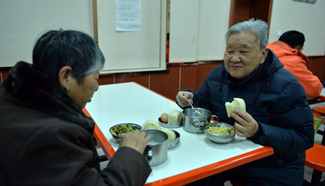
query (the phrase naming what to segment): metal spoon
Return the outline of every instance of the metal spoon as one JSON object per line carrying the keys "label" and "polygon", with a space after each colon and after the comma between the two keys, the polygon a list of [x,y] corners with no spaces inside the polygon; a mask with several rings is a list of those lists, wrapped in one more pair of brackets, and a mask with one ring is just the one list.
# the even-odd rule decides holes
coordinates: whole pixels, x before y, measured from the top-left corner
{"label": "metal spoon", "polygon": [[194,108],[193,103],[189,102],[190,105],[193,110]]}

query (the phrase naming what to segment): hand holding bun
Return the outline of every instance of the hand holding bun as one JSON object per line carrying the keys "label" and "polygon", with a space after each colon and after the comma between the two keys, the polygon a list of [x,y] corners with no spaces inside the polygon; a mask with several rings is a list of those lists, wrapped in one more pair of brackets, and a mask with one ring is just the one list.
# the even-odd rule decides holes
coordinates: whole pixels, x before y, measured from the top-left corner
{"label": "hand holding bun", "polygon": [[241,98],[234,98],[232,102],[226,102],[225,105],[226,110],[228,118],[229,116],[230,118],[231,113],[236,110],[239,110],[241,112],[246,112],[246,106],[245,101]]}

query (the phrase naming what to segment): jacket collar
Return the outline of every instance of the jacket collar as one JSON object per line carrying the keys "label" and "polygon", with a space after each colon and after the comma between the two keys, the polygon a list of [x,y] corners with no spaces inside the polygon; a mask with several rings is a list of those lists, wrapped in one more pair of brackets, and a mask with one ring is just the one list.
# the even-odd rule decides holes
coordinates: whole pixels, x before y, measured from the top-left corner
{"label": "jacket collar", "polygon": [[94,127],[94,123],[92,119],[87,117],[83,114],[82,109],[76,105],[63,89],[59,87],[52,91],[48,88],[47,78],[39,72],[32,68],[32,65],[25,62],[18,62],[10,71],[7,78],[3,83],[3,85],[7,92],[13,97],[17,104],[44,112],[70,122],[79,124],[81,126],[85,129],[92,132]]}

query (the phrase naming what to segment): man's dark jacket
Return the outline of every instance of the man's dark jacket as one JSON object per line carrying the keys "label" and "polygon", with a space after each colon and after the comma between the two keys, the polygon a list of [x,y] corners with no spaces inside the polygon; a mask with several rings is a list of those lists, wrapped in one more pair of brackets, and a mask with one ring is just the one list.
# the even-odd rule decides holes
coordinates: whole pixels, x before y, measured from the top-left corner
{"label": "man's dark jacket", "polygon": [[225,102],[231,102],[233,98],[237,97],[245,99],[247,111],[259,123],[259,129],[256,135],[250,139],[257,144],[273,147],[275,154],[272,156],[250,164],[243,169],[241,173],[244,177],[253,178],[250,180],[261,180],[271,185],[290,185],[295,186],[302,185],[303,181],[304,168],[305,150],[313,145],[314,133],[312,123],[312,113],[306,101],[304,91],[295,78],[285,70],[273,54],[269,52],[265,62],[246,78],[239,80],[233,79],[226,71],[223,65],[216,69],[212,72],[199,90],[194,94],[194,104],[198,106],[206,108],[210,110],[219,117],[221,121],[227,122],[233,124],[233,119],[227,117],[225,107]]}
{"label": "man's dark jacket", "polygon": [[75,106],[69,98],[62,93],[50,93],[39,88],[44,82],[39,80],[43,78],[26,63],[18,63],[14,69],[10,73],[8,78],[0,88],[0,134],[1,138],[0,143],[1,154],[0,163],[0,184],[6,186],[110,186],[137,186],[144,185],[146,179],[151,171],[150,167],[142,155],[133,149],[125,147],[119,149],[104,170],[100,171],[98,156],[95,147],[96,143],[93,137],[94,122],[89,118],[85,117],[79,108]]}

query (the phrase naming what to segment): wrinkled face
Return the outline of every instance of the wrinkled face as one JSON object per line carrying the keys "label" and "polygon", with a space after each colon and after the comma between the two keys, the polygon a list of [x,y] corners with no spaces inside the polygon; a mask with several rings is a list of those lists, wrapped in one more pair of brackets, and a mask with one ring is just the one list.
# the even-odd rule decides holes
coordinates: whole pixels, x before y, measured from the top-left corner
{"label": "wrinkled face", "polygon": [[255,34],[251,32],[241,32],[230,35],[227,41],[226,47],[224,55],[224,65],[227,72],[234,78],[239,79],[243,78],[247,76],[255,70],[260,64],[264,63],[265,58],[266,54],[266,50],[260,47],[260,43]]}
{"label": "wrinkled face", "polygon": [[86,103],[91,101],[91,99],[93,96],[94,92],[96,92],[98,88],[98,86],[99,72],[95,72],[86,76],[79,82],[74,78],[69,79],[72,81],[69,84],[68,90],[67,93],[69,97],[71,97],[74,102],[83,108],[86,104]]}

